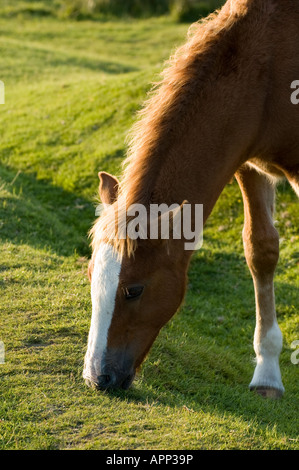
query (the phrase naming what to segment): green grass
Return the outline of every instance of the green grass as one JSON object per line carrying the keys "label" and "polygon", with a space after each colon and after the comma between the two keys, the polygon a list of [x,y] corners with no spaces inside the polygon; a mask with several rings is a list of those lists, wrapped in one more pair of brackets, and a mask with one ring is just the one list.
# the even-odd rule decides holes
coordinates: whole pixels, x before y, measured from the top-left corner
{"label": "green grass", "polygon": [[123,18],[148,18],[152,16],[170,15],[174,21],[183,22],[189,22],[196,21],[218,8],[221,7],[225,0],[13,0],[1,0],[0,7],[0,14],[5,17],[29,17],[27,16],[45,17],[72,18],[80,21],[85,19],[98,20],[103,20],[122,17]]}
{"label": "green grass", "polygon": [[98,184],[97,173],[100,169],[119,174],[125,151],[124,140],[149,87],[172,50],[184,39],[187,25],[179,25],[166,18],[135,21],[63,22],[51,17],[12,17],[0,20],[0,69],[6,88],[6,104],[0,108],[0,337],[6,348],[5,364],[0,364],[0,449],[298,449],[298,366],[291,363],[291,343],[298,338],[298,201],[286,183],[278,187],[277,224],[281,237],[281,254],[276,277],[277,312],[284,339],[281,366],[286,393],[281,401],[267,401],[249,392],[248,387],[254,369],[252,344],[255,321],[253,285],[243,255],[241,236],[244,209],[236,182],[226,187],[205,229],[203,247],[194,257],[190,268],[188,292],[182,309],[161,332],[132,388],[126,392],[99,393],[86,387],[82,379],[82,369],[91,315],[90,293],[86,270],[90,254],[87,233],[94,219],[94,208]]}

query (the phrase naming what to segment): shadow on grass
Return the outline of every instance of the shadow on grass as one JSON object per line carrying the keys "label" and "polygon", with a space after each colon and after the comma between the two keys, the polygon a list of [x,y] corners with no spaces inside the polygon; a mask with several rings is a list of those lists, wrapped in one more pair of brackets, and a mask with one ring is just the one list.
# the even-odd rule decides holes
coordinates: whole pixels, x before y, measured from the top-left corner
{"label": "shadow on grass", "polygon": [[89,256],[90,252],[88,236],[88,232],[94,220],[94,208],[91,202],[59,187],[52,185],[49,181],[36,179],[34,175],[13,170],[0,165],[0,187],[2,203],[0,207],[0,240],[7,241],[17,244],[26,244],[38,248],[47,248],[59,255],[69,256],[75,252],[82,256]]}
{"label": "shadow on grass", "polygon": [[49,67],[53,68],[62,66],[67,68],[74,67],[112,74],[121,74],[138,71],[140,68],[119,62],[115,62],[111,60],[102,60],[101,58],[85,56],[83,51],[81,56],[78,52],[61,51],[50,48],[42,44],[38,46],[31,42],[25,43],[21,41],[13,41],[12,43],[8,42],[6,49],[9,48],[8,53],[10,49],[11,56],[16,53],[16,47],[18,47],[18,55],[20,55],[22,50],[23,52],[22,56],[26,55],[29,50],[31,55],[34,53],[34,62],[36,67],[39,62],[41,68]]}
{"label": "shadow on grass", "polygon": [[83,68],[95,71],[100,71],[104,72],[108,74],[120,74],[138,71],[138,68],[131,66],[127,64],[123,64],[120,62],[105,61],[98,59],[93,59],[85,57],[69,56],[57,55],[46,62],[52,67],[59,66],[76,67]]}

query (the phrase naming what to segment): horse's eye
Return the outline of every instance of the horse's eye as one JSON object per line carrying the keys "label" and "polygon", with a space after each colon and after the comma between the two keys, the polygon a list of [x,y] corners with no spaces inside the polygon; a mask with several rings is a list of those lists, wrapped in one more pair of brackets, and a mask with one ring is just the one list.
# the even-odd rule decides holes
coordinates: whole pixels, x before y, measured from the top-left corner
{"label": "horse's eye", "polygon": [[126,300],[136,299],[136,298],[140,297],[143,291],[144,287],[143,285],[135,285],[133,286],[123,287],[122,290]]}

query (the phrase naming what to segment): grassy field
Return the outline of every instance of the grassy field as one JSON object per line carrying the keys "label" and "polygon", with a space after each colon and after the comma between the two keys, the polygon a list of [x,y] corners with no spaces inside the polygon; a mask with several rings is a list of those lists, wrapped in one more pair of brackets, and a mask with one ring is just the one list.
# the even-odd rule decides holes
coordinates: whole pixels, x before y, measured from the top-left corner
{"label": "grassy field", "polygon": [[86,270],[90,254],[87,233],[93,221],[98,181],[97,172],[102,169],[119,175],[121,162],[125,154],[125,137],[148,90],[172,50],[185,39],[187,25],[178,25],[167,19],[65,22],[51,17],[9,15],[0,21],[0,79],[5,83],[6,103],[0,106],[0,338],[6,346],[5,364],[0,364],[0,449],[298,449],[299,410],[298,367],[291,362],[291,342],[299,338],[298,311],[299,210],[297,199],[287,184],[282,184],[277,191],[277,225],[281,238],[281,254],[276,277],[277,314],[284,338],[281,366],[286,393],[281,401],[268,401],[247,391],[254,367],[252,343],[255,321],[254,293],[251,278],[244,260],[241,237],[243,209],[240,192],[235,182],[226,187],[205,229],[203,248],[194,256],[190,270],[188,292],[182,309],[161,332],[132,388],[126,392],[99,393],[86,387],[82,379],[82,369],[91,315],[90,293]]}

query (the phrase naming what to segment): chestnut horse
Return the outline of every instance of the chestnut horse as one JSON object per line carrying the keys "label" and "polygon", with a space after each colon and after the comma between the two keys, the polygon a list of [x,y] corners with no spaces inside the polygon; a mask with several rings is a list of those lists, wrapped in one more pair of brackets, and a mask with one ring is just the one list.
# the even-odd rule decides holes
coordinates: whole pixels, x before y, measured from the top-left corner
{"label": "chestnut horse", "polygon": [[192,252],[184,249],[183,239],[161,240],[120,238],[112,227],[112,213],[122,210],[124,199],[127,207],[136,202],[148,208],[151,203],[181,204],[186,200],[192,205],[203,204],[203,217],[206,221],[224,187],[235,175],[243,195],[245,218],[243,237],[246,259],[253,278],[256,304],[256,324],[254,346],[257,362],[250,388],[267,397],[280,397],[284,392],[279,365],[282,337],[276,318],[273,278],[279,254],[279,238],[273,223],[275,182],[285,177],[299,194],[299,109],[291,101],[291,83],[299,77],[299,2],[295,0],[228,0],[221,10],[202,22],[192,25],[186,43],[178,49],[167,65],[161,81],[154,89],[133,129],[128,154],[121,180],[100,171],[100,196],[103,203],[109,205],[92,228],[92,256],[89,266],[92,303],[92,317],[83,375],[87,383],[101,389],[116,387],[128,388],[160,330],[179,308],[185,294],[187,273]]}

